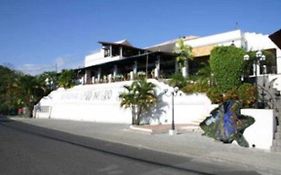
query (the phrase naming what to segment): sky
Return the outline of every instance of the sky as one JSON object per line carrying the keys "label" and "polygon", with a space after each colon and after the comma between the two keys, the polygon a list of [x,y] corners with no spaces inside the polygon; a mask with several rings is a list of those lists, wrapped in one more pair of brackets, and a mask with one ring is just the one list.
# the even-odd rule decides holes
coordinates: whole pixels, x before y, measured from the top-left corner
{"label": "sky", "polygon": [[280,12],[281,0],[0,0],[0,64],[33,75],[39,74],[45,71],[54,71],[64,69],[83,67],[85,56],[96,51],[100,48],[98,41],[117,41],[126,39],[136,47],[146,47],[186,35],[204,36],[234,30],[238,28],[243,31],[267,34],[273,33],[281,28]]}

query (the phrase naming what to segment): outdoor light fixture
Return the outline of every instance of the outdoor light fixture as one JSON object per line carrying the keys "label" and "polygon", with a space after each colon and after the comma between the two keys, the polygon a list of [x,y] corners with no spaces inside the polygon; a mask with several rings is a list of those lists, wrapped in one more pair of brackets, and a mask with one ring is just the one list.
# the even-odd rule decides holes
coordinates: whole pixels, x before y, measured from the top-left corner
{"label": "outdoor light fixture", "polygon": [[53,80],[47,77],[45,80],[45,84],[51,89],[53,90],[53,86],[54,84]]}
{"label": "outdoor light fixture", "polygon": [[[257,57],[253,58],[253,72],[255,79],[256,93],[256,100],[255,107],[258,108],[258,73],[259,75],[258,71],[258,68],[261,68],[259,67],[260,65],[260,61],[264,61],[266,60],[266,56],[262,54],[262,52],[263,51],[259,50],[256,52],[256,56]],[[244,54],[244,61],[248,61],[250,58],[250,56],[246,54],[245,56]]]}
{"label": "outdoor light fixture", "polygon": [[248,61],[250,57],[248,57],[250,56],[246,54],[245,56],[244,54],[244,61]]}
{"label": "outdoor light fixture", "polygon": [[169,135],[173,135],[176,134],[175,126],[174,117],[174,96],[178,93],[179,89],[178,87],[175,87],[171,93],[172,97],[172,117],[171,130],[169,131]]}

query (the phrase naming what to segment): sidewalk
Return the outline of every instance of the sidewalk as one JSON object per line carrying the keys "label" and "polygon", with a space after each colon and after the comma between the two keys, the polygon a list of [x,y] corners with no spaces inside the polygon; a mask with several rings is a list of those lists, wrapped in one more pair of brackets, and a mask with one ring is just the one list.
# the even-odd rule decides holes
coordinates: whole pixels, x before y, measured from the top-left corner
{"label": "sidewalk", "polygon": [[115,124],[73,121],[63,120],[41,119],[34,119],[12,118],[10,119],[30,124],[57,130],[77,135],[100,139],[112,142],[115,142],[130,145],[140,148],[144,148],[183,156],[192,157],[194,161],[199,161],[203,162],[214,161],[218,162],[222,164],[235,165],[249,169],[255,170],[262,174],[281,174],[281,153],[269,152],[252,148],[244,148],[234,144],[223,144],[205,136],[201,136],[200,130],[190,130],[191,127],[177,125],[176,128],[181,128],[180,134],[170,136],[167,131],[170,129],[170,125],[154,126],[153,127],[145,126],[139,128],[151,130],[153,132],[142,131],[130,128],[130,126],[125,124]]}

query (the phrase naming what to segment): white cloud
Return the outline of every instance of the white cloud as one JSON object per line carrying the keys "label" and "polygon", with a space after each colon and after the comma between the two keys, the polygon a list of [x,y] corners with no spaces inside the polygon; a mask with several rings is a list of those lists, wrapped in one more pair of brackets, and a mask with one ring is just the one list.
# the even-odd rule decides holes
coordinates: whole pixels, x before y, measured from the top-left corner
{"label": "white cloud", "polygon": [[55,64],[57,68],[58,71],[61,71],[63,69],[75,69],[83,66],[83,61],[85,60],[81,59],[78,59],[80,60],[75,59],[70,56],[61,56],[63,57],[59,57],[55,59]]}
{"label": "white cloud", "polygon": [[55,59],[54,58],[53,64],[25,64],[17,67],[16,69],[21,71],[27,74],[33,75],[37,75],[47,71],[55,71],[59,72],[63,69],[75,69],[83,66],[83,59],[79,60],[75,60],[73,59],[69,56],[64,56],[66,57],[59,57]]}
{"label": "white cloud", "polygon": [[18,66],[16,69],[21,71],[27,74],[33,75],[37,75],[47,71],[55,71],[55,66],[53,65],[48,65],[32,64],[23,64],[25,65]]}

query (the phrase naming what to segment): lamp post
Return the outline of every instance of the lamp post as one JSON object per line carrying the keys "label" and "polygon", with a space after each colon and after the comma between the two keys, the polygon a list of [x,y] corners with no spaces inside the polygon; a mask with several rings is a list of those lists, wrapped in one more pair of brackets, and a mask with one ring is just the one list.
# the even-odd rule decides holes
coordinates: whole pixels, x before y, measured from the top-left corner
{"label": "lamp post", "polygon": [[[256,52],[256,56],[253,59],[253,74],[255,78],[255,83],[254,81],[256,88],[256,97],[255,108],[258,108],[258,95],[259,97],[258,88],[258,76],[260,73],[260,61],[265,61],[266,59],[265,55],[263,55],[261,50],[259,50]],[[248,61],[250,58],[250,56],[246,54],[245,56],[244,54],[244,61]]]}
{"label": "lamp post", "polygon": [[169,131],[169,135],[175,135],[176,133],[175,127],[174,116],[174,97],[177,93],[179,89],[178,87],[175,87],[171,93],[172,99],[172,116],[171,129]]}
{"label": "lamp post", "polygon": [[52,79],[47,77],[45,80],[45,82],[48,87],[49,88],[51,89],[49,90],[53,90],[53,87],[54,83]]}

